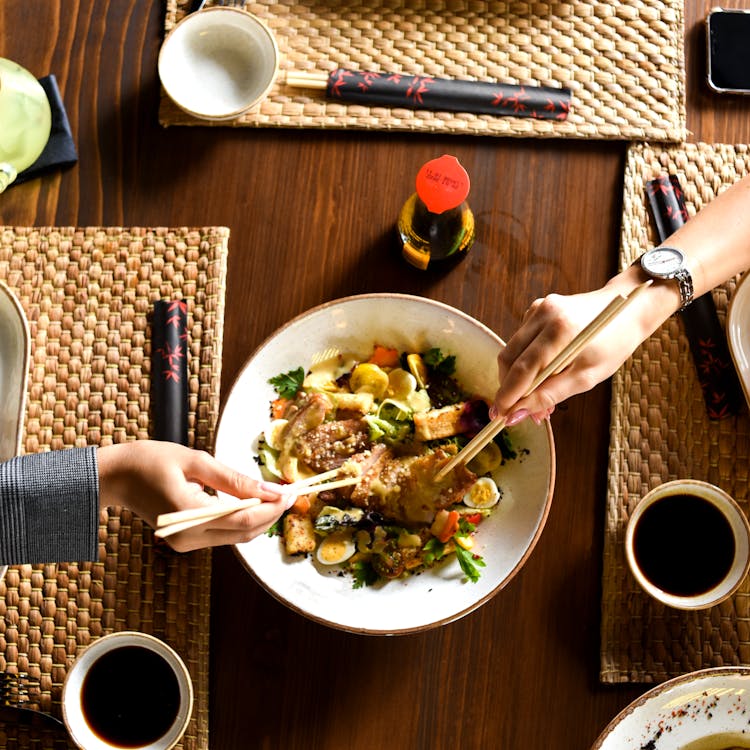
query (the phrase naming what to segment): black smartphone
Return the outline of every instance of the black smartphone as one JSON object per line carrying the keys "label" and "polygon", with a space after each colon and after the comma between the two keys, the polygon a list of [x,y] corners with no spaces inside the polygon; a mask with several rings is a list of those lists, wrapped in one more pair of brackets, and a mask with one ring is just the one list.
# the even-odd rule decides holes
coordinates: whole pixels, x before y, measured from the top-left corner
{"label": "black smartphone", "polygon": [[709,12],[706,19],[707,39],[707,76],[709,86],[719,93],[750,94],[750,10],[744,10],[715,8]]}

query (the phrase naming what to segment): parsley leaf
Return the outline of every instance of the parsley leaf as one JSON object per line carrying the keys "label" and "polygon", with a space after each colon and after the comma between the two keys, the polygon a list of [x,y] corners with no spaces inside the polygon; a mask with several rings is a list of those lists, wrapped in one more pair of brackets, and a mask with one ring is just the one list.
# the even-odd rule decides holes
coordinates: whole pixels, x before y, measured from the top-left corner
{"label": "parsley leaf", "polygon": [[515,450],[507,430],[503,430],[494,440],[501,452],[503,460],[511,460],[516,459],[518,455],[516,450]]}
{"label": "parsley leaf", "polygon": [[468,536],[476,530],[476,525],[464,517],[459,518],[459,534],[464,536]]}
{"label": "parsley leaf", "polygon": [[436,537],[431,537],[423,547],[423,558],[424,564],[428,566],[437,560],[439,560],[445,555],[445,544],[441,543]]}
{"label": "parsley leaf", "polygon": [[439,348],[430,348],[421,355],[426,366],[434,371],[444,375],[452,375],[455,371],[456,356],[452,355],[444,355]]}
{"label": "parsley leaf", "polygon": [[369,562],[363,561],[356,561],[349,566],[354,579],[353,588],[358,589],[363,587],[372,585],[378,581],[379,577]]}
{"label": "parsley leaf", "polygon": [[455,549],[456,555],[461,569],[469,580],[475,583],[479,580],[481,574],[478,568],[485,567],[486,564],[482,558],[473,554],[456,543]]}
{"label": "parsley leaf", "polygon": [[292,399],[302,387],[305,375],[303,367],[298,367],[297,369],[271,377],[268,381],[275,389],[280,397],[285,398]]}

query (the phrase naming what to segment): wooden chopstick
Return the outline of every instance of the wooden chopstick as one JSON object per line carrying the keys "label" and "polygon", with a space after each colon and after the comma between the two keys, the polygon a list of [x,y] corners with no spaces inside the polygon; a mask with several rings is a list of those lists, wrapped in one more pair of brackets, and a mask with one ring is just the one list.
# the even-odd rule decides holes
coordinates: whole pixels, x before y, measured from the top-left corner
{"label": "wooden chopstick", "polygon": [[203,523],[223,517],[236,511],[257,506],[263,501],[258,498],[249,498],[233,501],[222,502],[200,507],[162,514],[157,517],[157,527],[154,535],[159,538],[165,538]]}
{"label": "wooden chopstick", "polygon": [[[356,484],[362,479],[361,474],[352,475],[348,472],[342,466],[304,479],[299,480],[288,485],[282,485],[280,491],[284,494],[311,494],[328,489],[335,489]],[[341,476],[344,475],[340,480],[335,480],[337,476]],[[336,481],[327,481],[327,480],[332,479]]]}
{"label": "wooden chopstick", "polygon": [[343,478],[339,480],[314,484],[302,485],[298,483],[282,486],[281,490],[282,494],[313,494],[324,490],[335,489],[356,484],[362,479],[361,475]]}
{"label": "wooden chopstick", "polygon": [[[223,517],[236,511],[257,506],[263,501],[257,498],[249,498],[240,500],[217,503],[205,506],[162,514],[157,517],[157,527],[154,535],[159,538],[165,538],[203,523]],[[360,481],[361,475],[346,477],[336,481],[335,477],[341,475],[343,469],[339,468],[318,474],[285,486],[281,487],[280,493],[287,495],[309,494],[329,489],[335,489],[355,484]],[[333,478],[335,481],[325,481]]]}
{"label": "wooden chopstick", "polygon": [[[539,372],[523,396],[525,398],[547,379],[553,375],[560,373],[577,355],[603,328],[644,290],[652,284],[651,279],[635,287],[629,294],[619,294],[585,327],[553,359],[548,365]],[[460,464],[468,462],[488,444],[505,426],[507,419],[497,418],[486,425],[466,446],[436,472],[435,479],[440,480],[450,471]]]}

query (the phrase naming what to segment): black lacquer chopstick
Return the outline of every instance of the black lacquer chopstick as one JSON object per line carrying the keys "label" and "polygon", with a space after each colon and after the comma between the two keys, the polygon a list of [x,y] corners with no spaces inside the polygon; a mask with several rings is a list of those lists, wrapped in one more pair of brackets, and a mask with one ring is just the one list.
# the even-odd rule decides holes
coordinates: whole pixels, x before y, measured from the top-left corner
{"label": "black lacquer chopstick", "polygon": [[[680,313],[684,324],[709,418],[720,419],[737,414],[743,401],[742,392],[728,347],[725,331],[721,325],[711,291],[691,301]],[[664,242],[688,220],[689,216],[684,201],[683,192],[677,175],[663,175],[646,182],[647,196],[660,242]]]}
{"label": "black lacquer chopstick", "polygon": [[400,107],[414,109],[461,112],[562,121],[566,119],[570,108],[571,92],[566,88],[457,79],[446,79],[427,76],[396,73],[364,72],[340,68],[329,73],[287,72],[285,80],[287,86],[325,90],[327,98],[370,106]]}

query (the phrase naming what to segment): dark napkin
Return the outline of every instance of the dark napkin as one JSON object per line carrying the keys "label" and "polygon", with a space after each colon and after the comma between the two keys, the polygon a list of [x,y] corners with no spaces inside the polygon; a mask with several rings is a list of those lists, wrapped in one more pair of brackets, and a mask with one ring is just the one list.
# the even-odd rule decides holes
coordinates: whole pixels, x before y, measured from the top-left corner
{"label": "dark napkin", "polygon": [[76,148],[65,109],[59,90],[55,75],[49,75],[38,80],[47,95],[51,110],[51,131],[49,139],[44,149],[36,161],[30,166],[18,174],[11,186],[37,177],[51,170],[67,168],[75,164],[78,158]]}
{"label": "dark napkin", "polygon": [[183,300],[160,300],[155,302],[152,321],[152,366],[150,394],[151,398],[152,437],[157,440],[168,441],[188,445],[188,369],[187,306]]}
{"label": "dark napkin", "polygon": [[[737,414],[743,401],[742,392],[728,347],[725,332],[721,325],[711,291],[694,300],[680,312],[689,342],[698,377],[703,393],[709,419],[720,419]],[[684,203],[683,193],[677,175],[664,175],[646,183],[649,204],[655,221],[660,242],[664,242],[688,220],[689,216]]]}
{"label": "dark napkin", "polygon": [[566,120],[569,109],[571,94],[570,89],[541,86],[506,84],[467,80],[443,79],[421,76],[356,71],[338,68],[329,74],[326,90],[327,96],[368,105],[378,105],[416,109],[450,111],[541,119]]}

